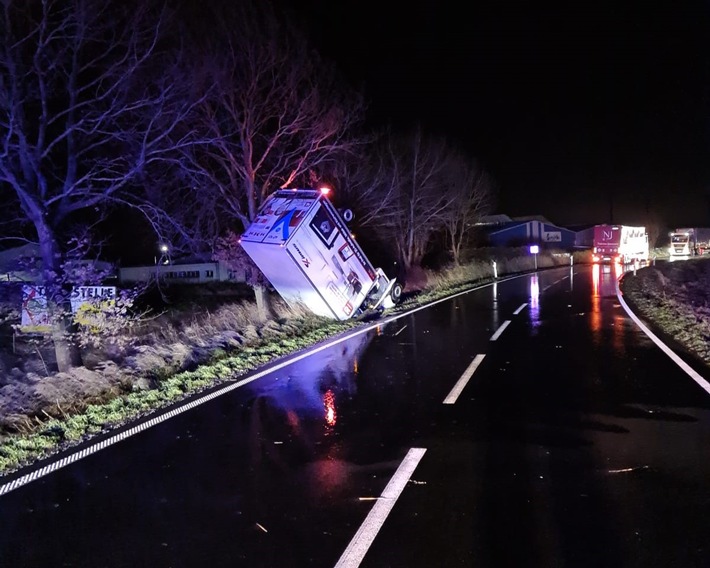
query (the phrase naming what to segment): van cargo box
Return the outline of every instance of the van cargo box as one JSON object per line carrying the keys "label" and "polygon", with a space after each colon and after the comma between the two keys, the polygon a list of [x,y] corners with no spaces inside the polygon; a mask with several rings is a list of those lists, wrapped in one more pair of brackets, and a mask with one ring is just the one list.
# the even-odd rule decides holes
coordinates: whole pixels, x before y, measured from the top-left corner
{"label": "van cargo box", "polygon": [[264,203],[255,219],[241,237],[240,244],[280,295],[291,305],[303,304],[315,314],[340,320],[348,319],[371,309],[392,307],[400,298],[402,287],[393,279],[387,278],[383,271],[373,266],[351,234],[340,214],[321,191],[309,189],[285,189],[274,192]]}

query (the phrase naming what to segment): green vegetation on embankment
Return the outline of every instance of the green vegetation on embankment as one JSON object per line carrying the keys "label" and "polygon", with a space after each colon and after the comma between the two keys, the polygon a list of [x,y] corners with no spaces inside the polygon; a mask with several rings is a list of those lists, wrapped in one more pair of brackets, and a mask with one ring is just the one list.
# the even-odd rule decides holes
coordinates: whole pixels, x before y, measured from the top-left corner
{"label": "green vegetation on embankment", "polygon": [[700,257],[683,261],[659,263],[638,270],[635,276],[628,272],[622,279],[620,287],[626,300],[637,315],[649,324],[651,329],[676,349],[683,350],[698,358],[706,364],[710,365],[710,258]]}
{"label": "green vegetation on embankment", "polygon": [[[289,312],[281,310],[273,321],[243,324],[238,335],[234,330],[235,318],[223,323],[228,329],[221,327],[222,319],[209,312],[199,321],[191,315],[189,334],[176,334],[171,338],[186,341],[191,337],[199,338],[198,346],[204,354],[201,362],[182,369],[159,355],[158,345],[143,345],[143,362],[154,361],[138,374],[135,369],[97,394],[95,389],[82,394],[66,377],[46,377],[36,383],[53,385],[52,394],[65,401],[69,395],[60,392],[61,384],[72,384],[70,404],[53,403],[47,397],[44,406],[28,408],[26,412],[13,414],[0,429],[0,476],[163,409],[170,405],[235,379],[253,369],[367,323],[359,320],[335,322],[296,311]],[[684,262],[652,266],[638,270],[636,276],[628,275],[622,280],[621,288],[631,306],[652,328],[710,364],[710,259],[695,259]],[[492,259],[496,260],[499,277],[533,270],[531,257],[520,251],[487,251],[483,256],[462,266],[437,273],[428,273],[424,286],[406,292],[404,302],[384,316],[412,309],[488,282],[493,278]],[[569,256],[544,253],[537,256],[538,268],[569,265]],[[222,306],[220,314],[247,311],[244,306]],[[589,261],[583,255],[575,255],[575,264]],[[0,390],[12,397],[11,383]],[[174,351],[189,346],[174,343],[169,346]],[[37,400],[37,391],[30,390],[28,396],[33,400]],[[230,341],[224,341],[226,331],[231,331]]]}

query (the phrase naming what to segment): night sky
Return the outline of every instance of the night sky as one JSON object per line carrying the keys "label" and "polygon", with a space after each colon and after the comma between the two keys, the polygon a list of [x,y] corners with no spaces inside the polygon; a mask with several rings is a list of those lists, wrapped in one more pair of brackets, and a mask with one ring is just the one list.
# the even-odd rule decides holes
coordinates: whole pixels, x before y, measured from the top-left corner
{"label": "night sky", "polygon": [[612,222],[634,224],[653,217],[666,226],[710,225],[710,141],[710,7],[696,2],[567,2],[558,6],[504,2],[394,2],[363,0],[290,0],[290,5],[306,23],[317,50],[333,61],[354,87],[363,87],[370,102],[369,120],[374,124],[411,125],[418,122],[430,133],[443,135],[482,161],[498,183],[497,212],[514,216],[541,214],[560,224]]}

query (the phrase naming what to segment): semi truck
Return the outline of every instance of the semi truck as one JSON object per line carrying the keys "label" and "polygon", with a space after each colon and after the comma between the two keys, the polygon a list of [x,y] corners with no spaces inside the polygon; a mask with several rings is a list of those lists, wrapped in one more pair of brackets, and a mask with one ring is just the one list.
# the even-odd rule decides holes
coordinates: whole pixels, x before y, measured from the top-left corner
{"label": "semi truck", "polygon": [[395,278],[389,278],[381,268],[375,268],[347,227],[345,217],[351,218],[351,214],[341,214],[326,196],[328,191],[312,189],[281,189],[273,193],[264,203],[255,218],[240,238],[240,244],[282,298],[290,305],[302,304],[317,315],[343,320],[393,307],[401,300],[402,286]]}
{"label": "semi truck", "polygon": [[671,260],[693,256],[706,254],[710,252],[710,228],[677,228],[670,233],[669,256]]}
{"label": "semi truck", "polygon": [[620,225],[602,224],[594,226],[593,249],[593,262],[607,263],[616,262],[623,264],[635,262],[647,262],[649,257],[649,251],[648,236],[644,227]]}

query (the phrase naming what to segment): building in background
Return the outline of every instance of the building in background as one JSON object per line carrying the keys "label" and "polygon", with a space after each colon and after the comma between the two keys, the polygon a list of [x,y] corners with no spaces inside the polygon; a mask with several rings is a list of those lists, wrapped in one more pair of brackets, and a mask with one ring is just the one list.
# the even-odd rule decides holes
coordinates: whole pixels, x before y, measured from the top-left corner
{"label": "building in background", "polygon": [[238,271],[230,269],[223,263],[215,261],[199,261],[199,259],[191,259],[176,259],[175,263],[138,266],[121,267],[118,271],[118,279],[120,284],[131,284],[139,282],[148,282],[152,280],[159,280],[166,284],[202,284],[212,282],[246,282],[248,269]]}
{"label": "building in background", "polygon": [[[478,226],[482,231],[491,246],[508,247],[527,246],[533,244],[539,245],[542,249],[559,249],[570,250],[575,247],[576,236],[575,232],[569,229],[555,225],[540,216],[535,216],[512,219],[508,221],[504,220],[505,216],[490,216],[482,219]],[[498,222],[492,220],[491,217],[496,218]]]}

